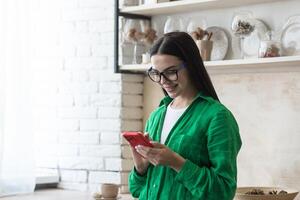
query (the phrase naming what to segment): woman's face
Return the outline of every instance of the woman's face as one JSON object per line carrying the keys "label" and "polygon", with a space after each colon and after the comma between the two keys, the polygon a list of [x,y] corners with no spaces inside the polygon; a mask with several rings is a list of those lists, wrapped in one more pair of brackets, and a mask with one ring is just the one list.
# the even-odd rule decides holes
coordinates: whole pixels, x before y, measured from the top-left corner
{"label": "woman's face", "polygon": [[[191,83],[189,78],[188,73],[184,65],[183,61],[174,56],[170,55],[163,54],[161,55],[154,55],[151,57],[151,61],[152,67],[154,71],[157,70],[157,74],[162,73],[165,75],[160,75],[160,82],[158,82],[171,98],[175,98],[179,96],[183,97],[194,89],[193,85]],[[176,69],[178,78],[179,79],[175,80],[174,75],[176,78]],[[169,79],[165,77],[172,77],[171,80],[167,80]]]}

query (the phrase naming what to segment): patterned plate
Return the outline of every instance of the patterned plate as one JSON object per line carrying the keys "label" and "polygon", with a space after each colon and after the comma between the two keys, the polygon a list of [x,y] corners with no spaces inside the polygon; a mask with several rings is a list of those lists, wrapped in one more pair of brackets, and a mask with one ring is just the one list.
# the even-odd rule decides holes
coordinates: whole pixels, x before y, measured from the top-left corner
{"label": "patterned plate", "polygon": [[267,40],[267,33],[269,30],[267,26],[263,21],[256,19],[251,19],[252,24],[255,26],[254,30],[249,36],[245,37],[243,46],[244,48],[244,54],[245,58],[250,58],[254,57],[257,58],[260,45],[260,42],[263,40]]}
{"label": "patterned plate", "polygon": [[295,24],[291,24],[288,26],[286,28],[283,32],[281,37],[282,45],[284,51],[284,55],[288,56],[299,55],[300,55],[300,23],[293,23]]}
{"label": "patterned plate", "polygon": [[213,42],[213,47],[211,55],[211,59],[212,61],[219,60],[223,60],[225,57],[227,53],[229,44],[229,40],[227,35],[224,29],[220,27],[214,26],[206,28],[206,31],[214,33],[213,34],[211,39]]}
{"label": "patterned plate", "polygon": [[283,51],[283,55],[287,56],[300,55],[300,16],[298,15],[294,16],[291,16],[287,21],[283,28],[281,35],[281,39]]}

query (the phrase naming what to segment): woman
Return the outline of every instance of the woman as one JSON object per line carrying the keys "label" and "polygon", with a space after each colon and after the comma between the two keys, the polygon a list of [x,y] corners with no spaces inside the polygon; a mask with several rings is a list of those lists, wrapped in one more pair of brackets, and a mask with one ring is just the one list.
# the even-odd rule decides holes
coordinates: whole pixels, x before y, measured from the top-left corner
{"label": "woman", "polygon": [[166,95],[157,109],[152,112],[147,122],[145,129],[152,141],[153,147],[138,146],[132,149],[134,167],[129,177],[129,189],[133,196],[142,200],[147,199],[194,200],[229,200],[234,198],[236,188],[237,174],[236,158],[241,145],[240,137],[237,123],[229,110],[220,103],[211,81],[201,59],[198,48],[193,40],[186,32],[173,32],[165,35],[156,42],[150,51],[152,67],[148,71],[149,78],[161,86]]}

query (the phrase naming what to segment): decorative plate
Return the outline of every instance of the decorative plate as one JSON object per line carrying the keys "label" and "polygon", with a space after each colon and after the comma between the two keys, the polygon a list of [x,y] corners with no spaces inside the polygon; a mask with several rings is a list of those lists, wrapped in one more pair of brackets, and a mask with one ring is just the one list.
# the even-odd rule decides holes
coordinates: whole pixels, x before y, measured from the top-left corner
{"label": "decorative plate", "polygon": [[211,39],[213,42],[213,48],[211,54],[211,59],[212,61],[219,60],[223,60],[225,57],[227,53],[229,45],[229,40],[227,35],[224,29],[220,27],[214,26],[206,28],[206,31],[214,33],[213,34],[211,38]]}
{"label": "decorative plate", "polygon": [[254,18],[255,19],[251,19],[251,25],[252,23],[255,27],[254,30],[249,36],[245,37],[243,46],[244,52],[244,57],[247,58],[257,58],[260,45],[260,42],[263,40],[268,40],[267,33],[269,30],[266,24],[262,21]]}
{"label": "decorative plate", "polygon": [[300,55],[300,23],[295,23],[288,25],[283,31],[281,37],[282,46],[283,50],[283,55],[287,56]]}
{"label": "decorative plate", "polygon": [[300,55],[300,16],[298,15],[294,16],[289,17],[287,21],[283,27],[281,35],[281,41],[282,45],[283,55],[286,56]]}

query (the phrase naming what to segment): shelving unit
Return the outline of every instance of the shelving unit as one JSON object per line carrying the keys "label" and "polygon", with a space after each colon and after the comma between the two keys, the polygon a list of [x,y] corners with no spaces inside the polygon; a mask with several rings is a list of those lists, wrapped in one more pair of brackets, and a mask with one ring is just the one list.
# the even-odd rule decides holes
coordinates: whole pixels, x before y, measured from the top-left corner
{"label": "shelving unit", "polygon": [[[214,61],[210,61],[204,62],[204,64],[209,73],[213,74],[226,73],[242,73],[265,72],[283,72],[300,71],[300,56],[288,56],[284,57],[265,58],[243,59],[230,60]],[[150,64],[141,64],[139,65],[121,65],[119,69],[126,71],[133,71],[141,73],[145,73],[150,66]]]}
{"label": "shelving unit", "polygon": [[[115,21],[114,25],[115,29],[114,34],[114,69],[115,73],[122,73],[121,69],[120,71],[119,60],[119,17],[122,17],[134,19],[143,19],[150,20],[151,22],[151,17],[139,14],[132,13],[128,12],[121,12],[119,6],[119,0],[115,0]],[[134,72],[128,71],[124,71],[124,73],[132,73]]]}
{"label": "shelving unit", "polygon": [[[273,2],[280,1],[280,0],[205,0],[183,0],[147,5],[131,6],[119,8],[118,0],[116,0],[116,30],[118,30],[119,24],[119,16],[148,19],[151,20],[151,17],[157,15],[162,15],[175,13],[196,11],[211,9],[226,8],[230,7]],[[269,72],[292,71],[300,71],[300,56],[288,56],[284,57],[253,59],[245,59],[214,61],[205,62],[205,65],[209,73],[217,74],[219,73],[223,73],[260,72]],[[115,46],[115,72],[128,73],[144,73],[149,67],[149,65],[140,64],[134,65],[126,65],[118,64],[118,32],[115,36],[116,41]]]}
{"label": "shelving unit", "polygon": [[208,9],[214,9],[230,7],[246,5],[271,2],[280,1],[278,0],[180,0],[178,1],[174,1],[154,4],[150,5],[130,6],[122,8],[121,11],[122,12],[130,13],[139,14],[150,16],[158,15],[163,14],[169,14],[183,12],[198,11]]}

